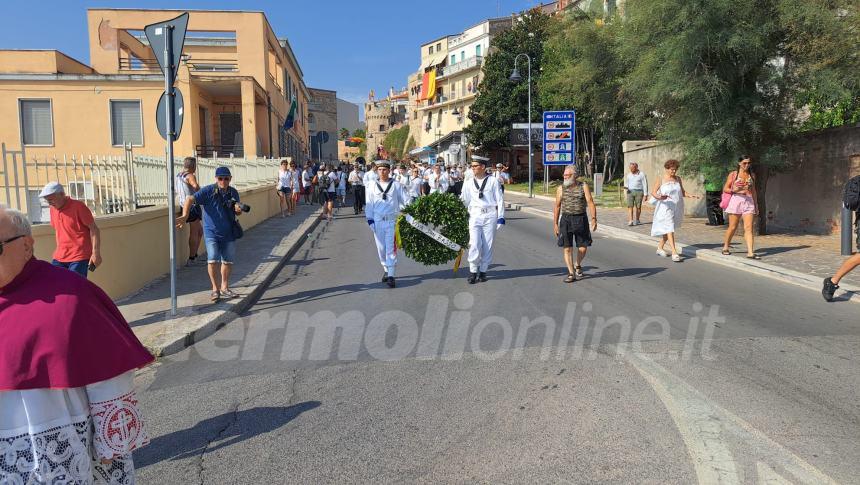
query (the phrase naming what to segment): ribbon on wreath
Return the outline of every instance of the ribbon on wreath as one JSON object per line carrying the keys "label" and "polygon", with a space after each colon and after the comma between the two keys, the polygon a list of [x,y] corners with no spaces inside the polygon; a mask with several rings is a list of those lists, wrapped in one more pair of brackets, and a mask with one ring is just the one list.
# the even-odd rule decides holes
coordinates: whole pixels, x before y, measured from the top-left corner
{"label": "ribbon on wreath", "polygon": [[[410,225],[424,234],[446,247],[458,253],[454,266],[454,273],[458,271],[465,250],[458,244],[452,241],[433,228],[425,224],[418,221],[408,213],[400,217],[406,220]],[[395,238],[399,247],[401,245],[400,240],[399,224],[397,224],[395,230]]]}

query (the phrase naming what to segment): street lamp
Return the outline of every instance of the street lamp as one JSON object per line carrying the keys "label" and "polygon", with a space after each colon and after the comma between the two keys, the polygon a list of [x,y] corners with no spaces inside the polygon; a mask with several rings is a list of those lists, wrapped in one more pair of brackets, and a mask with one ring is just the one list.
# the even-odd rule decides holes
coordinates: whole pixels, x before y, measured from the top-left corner
{"label": "street lamp", "polygon": [[531,136],[532,132],[531,115],[531,59],[526,53],[520,53],[515,58],[515,63],[513,71],[509,79],[514,83],[518,83],[523,79],[518,70],[518,60],[522,55],[527,59],[528,65],[528,77],[527,81],[528,85],[528,132],[527,136],[528,144],[529,170],[529,197],[534,198],[533,185],[533,150]]}

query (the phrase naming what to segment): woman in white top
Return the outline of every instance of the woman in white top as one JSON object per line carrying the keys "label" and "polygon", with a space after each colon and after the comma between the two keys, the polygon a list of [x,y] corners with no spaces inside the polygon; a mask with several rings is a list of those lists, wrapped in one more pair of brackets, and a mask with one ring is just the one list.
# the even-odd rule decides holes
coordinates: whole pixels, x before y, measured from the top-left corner
{"label": "woman in white top", "polygon": [[[176,181],[175,188],[178,199],[179,207],[183,207],[187,198],[201,189],[196,178],[196,168],[197,162],[195,157],[185,157],[183,164],[183,171],[176,176]],[[189,259],[186,265],[191,266],[197,262],[197,253],[203,238],[202,215],[202,210],[199,205],[193,205],[189,213],[189,217],[187,221],[189,229]],[[205,259],[200,260],[205,263]]]}
{"label": "woman in white top", "polygon": [[290,171],[292,178],[292,193],[289,202],[290,215],[295,213],[297,203],[302,192],[302,178],[300,170],[297,168],[297,164],[288,157],[290,164]]}
{"label": "woman in white top", "polygon": [[664,249],[666,242],[669,241],[673,262],[680,262],[681,258],[677,250],[675,240],[675,232],[682,224],[684,213],[684,203],[683,198],[700,198],[699,196],[689,195],[684,190],[681,178],[676,175],[680,164],[677,160],[671,159],[664,164],[665,172],[663,177],[658,183],[651,194],[656,204],[652,225],[651,236],[661,236],[656,253],[664,258],[668,255]]}
{"label": "woman in white top", "polygon": [[278,173],[278,179],[276,188],[279,199],[281,217],[284,218],[290,213],[289,208],[289,201],[292,197],[291,193],[292,183],[292,175],[289,169],[288,161],[286,159],[281,161],[280,167]]}

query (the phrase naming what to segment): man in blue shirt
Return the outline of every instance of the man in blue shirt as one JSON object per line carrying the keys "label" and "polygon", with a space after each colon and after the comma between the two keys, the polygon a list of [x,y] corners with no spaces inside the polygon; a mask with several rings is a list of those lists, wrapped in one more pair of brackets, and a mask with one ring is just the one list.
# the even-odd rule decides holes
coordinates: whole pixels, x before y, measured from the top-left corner
{"label": "man in blue shirt", "polygon": [[[204,237],[207,250],[208,272],[212,286],[211,301],[218,301],[221,297],[232,298],[237,296],[229,287],[229,279],[235,255],[235,239],[233,228],[236,216],[241,215],[240,198],[238,191],[230,185],[232,177],[228,167],[218,167],[216,171],[216,183],[203,187],[192,196],[188,196],[182,210],[182,214],[177,220],[177,227],[181,228],[187,219],[191,206],[196,202],[202,208]],[[220,286],[217,280],[219,273],[221,278]]]}

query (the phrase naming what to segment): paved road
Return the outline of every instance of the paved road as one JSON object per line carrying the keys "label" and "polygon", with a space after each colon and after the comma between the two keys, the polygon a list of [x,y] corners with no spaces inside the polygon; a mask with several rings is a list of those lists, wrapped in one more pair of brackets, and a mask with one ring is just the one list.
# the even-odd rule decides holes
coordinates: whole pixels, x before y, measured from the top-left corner
{"label": "paved road", "polygon": [[318,228],[253,309],[206,341],[141,373],[141,402],[154,441],[135,455],[141,483],[401,483],[405,482],[602,483],[856,483],[860,474],[860,306],[847,302],[825,305],[818,294],[805,289],[696,260],[674,263],[644,246],[597,236],[586,264],[586,279],[564,285],[560,256],[545,219],[513,211],[498,238],[490,282],[471,286],[447,267],[425,268],[402,257],[396,290],[382,286],[370,232],[362,217],[345,216]]}

